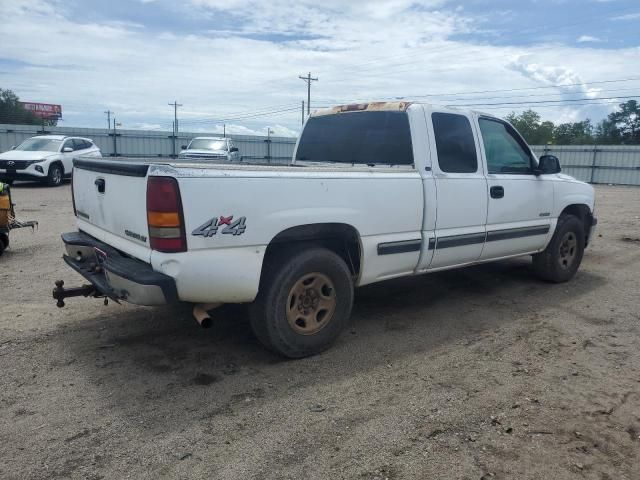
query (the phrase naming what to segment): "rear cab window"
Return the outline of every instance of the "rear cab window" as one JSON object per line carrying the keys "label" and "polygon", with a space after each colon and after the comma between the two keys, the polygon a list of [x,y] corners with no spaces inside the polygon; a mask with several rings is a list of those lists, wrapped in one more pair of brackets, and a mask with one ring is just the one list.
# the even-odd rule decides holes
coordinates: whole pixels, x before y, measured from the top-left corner
{"label": "rear cab window", "polygon": [[435,112],[431,114],[435,138],[438,160],[438,165],[441,171],[447,173],[476,173],[478,170],[478,164],[475,140],[469,119],[465,115]]}
{"label": "rear cab window", "polygon": [[409,120],[406,112],[384,111],[363,111],[361,112],[349,112],[310,117],[306,124],[296,150],[296,161],[302,161],[376,165],[410,165],[414,163]]}

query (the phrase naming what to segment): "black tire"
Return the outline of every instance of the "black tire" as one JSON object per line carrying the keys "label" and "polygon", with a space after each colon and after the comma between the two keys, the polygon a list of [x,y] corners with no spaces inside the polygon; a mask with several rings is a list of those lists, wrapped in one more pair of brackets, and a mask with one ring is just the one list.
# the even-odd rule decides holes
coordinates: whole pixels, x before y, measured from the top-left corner
{"label": "black tire", "polygon": [[4,252],[4,251],[9,245],[9,238],[7,234],[1,233],[0,234],[0,255],[1,257]]}
{"label": "black tire", "polygon": [[569,281],[576,273],[582,261],[585,245],[585,239],[584,226],[580,219],[573,215],[561,215],[559,219],[553,236],[548,246],[543,252],[533,255],[533,265],[535,273],[540,278],[548,282],[561,283]]}
{"label": "black tire", "polygon": [[60,186],[63,182],[64,174],[62,166],[59,163],[50,165],[46,182],[50,186]]}
{"label": "black tire", "polygon": [[[256,299],[249,309],[252,330],[260,342],[270,350],[287,358],[301,358],[317,354],[327,349],[338,337],[349,323],[353,301],[354,289],[351,273],[345,262],[337,255],[328,249],[317,247],[308,247],[303,249],[297,248],[269,255],[264,264],[259,293]],[[305,293],[298,295],[295,290],[301,288]],[[325,308],[324,304],[333,306]],[[292,319],[299,314],[300,318]]]}

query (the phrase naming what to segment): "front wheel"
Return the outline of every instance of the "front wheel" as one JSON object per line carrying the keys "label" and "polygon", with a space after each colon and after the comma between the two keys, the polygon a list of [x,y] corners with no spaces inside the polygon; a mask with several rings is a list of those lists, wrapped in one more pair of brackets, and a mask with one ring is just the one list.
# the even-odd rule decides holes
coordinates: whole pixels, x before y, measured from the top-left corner
{"label": "front wheel", "polygon": [[52,164],[49,168],[47,179],[47,184],[50,186],[58,186],[62,184],[63,178],[63,171],[61,166],[57,164]]}
{"label": "front wheel", "polygon": [[317,354],[328,348],[337,338],[349,322],[353,300],[353,283],[350,271],[343,259],[330,250],[316,247],[273,254],[265,262],[259,295],[250,308],[251,326],[258,340],[269,349],[288,358],[300,358]]}
{"label": "front wheel", "polygon": [[575,215],[561,215],[558,221],[555,232],[548,246],[543,252],[533,255],[533,266],[536,273],[543,280],[556,283],[560,283],[568,281],[575,275],[582,261],[585,245],[585,236],[583,223]]}

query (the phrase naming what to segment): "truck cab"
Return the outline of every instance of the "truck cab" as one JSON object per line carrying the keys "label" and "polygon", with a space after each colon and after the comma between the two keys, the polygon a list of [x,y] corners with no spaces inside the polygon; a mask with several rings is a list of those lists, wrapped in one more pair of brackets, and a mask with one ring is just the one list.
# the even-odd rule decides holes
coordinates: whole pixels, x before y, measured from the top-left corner
{"label": "truck cab", "polygon": [[188,145],[183,145],[178,157],[182,159],[190,159],[209,160],[214,161],[218,160],[235,161],[240,161],[241,158],[239,150],[232,139],[224,137],[195,137],[190,141]]}

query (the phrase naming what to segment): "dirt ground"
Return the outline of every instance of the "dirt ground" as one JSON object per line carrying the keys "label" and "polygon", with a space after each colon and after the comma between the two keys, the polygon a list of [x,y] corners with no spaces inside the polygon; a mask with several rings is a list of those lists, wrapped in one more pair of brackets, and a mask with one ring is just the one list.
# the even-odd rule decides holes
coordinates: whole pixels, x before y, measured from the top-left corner
{"label": "dirt ground", "polygon": [[217,312],[213,329],[201,330],[185,307],[149,308],[109,304],[93,299],[69,299],[64,309],[57,309],[51,296],[54,279],[63,278],[68,286],[81,282],[62,262],[61,232],[74,230],[69,185],[53,189],[21,183],[13,189],[19,219],[40,221],[38,232],[14,231],[11,248],[0,259],[0,478],[87,478],[343,479],[640,479],[640,188],[597,187],[598,237],[588,250],[577,278],[565,285],[542,284],[531,276],[529,258],[388,282],[358,290],[351,327],[332,349],[317,357],[287,362],[264,351],[252,337],[243,307],[224,307]]}

